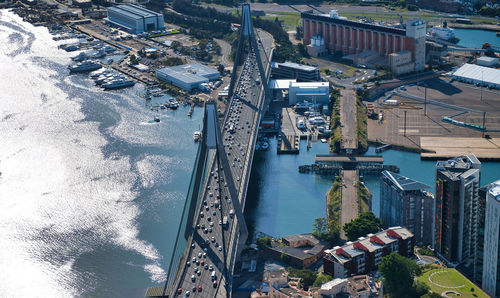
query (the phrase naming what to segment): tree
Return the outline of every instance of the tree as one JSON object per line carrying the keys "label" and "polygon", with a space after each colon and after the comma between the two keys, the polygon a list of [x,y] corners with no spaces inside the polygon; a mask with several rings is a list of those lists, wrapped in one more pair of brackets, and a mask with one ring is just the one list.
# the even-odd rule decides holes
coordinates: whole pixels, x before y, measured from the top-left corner
{"label": "tree", "polygon": [[313,285],[317,277],[317,272],[306,269],[298,269],[288,268],[289,274],[289,275],[293,277],[297,277],[301,278],[301,281],[303,286],[305,290],[308,290],[311,285]]}
{"label": "tree", "polygon": [[393,252],[389,255],[383,257],[379,268],[384,278],[384,290],[391,294],[392,297],[413,297],[417,296],[416,290],[413,284],[415,276],[421,273],[420,267],[412,260]]}
{"label": "tree", "polygon": [[348,223],[344,224],[344,229],[346,236],[349,241],[354,241],[360,237],[365,236],[370,233],[374,233],[378,232],[381,227],[382,223],[380,219],[375,216],[372,212],[363,212],[355,219]]}
{"label": "tree", "polygon": [[137,65],[139,62],[134,54],[132,54],[131,56],[130,54],[129,60],[131,65]]}
{"label": "tree", "polygon": [[327,242],[332,243],[336,242],[339,238],[340,232],[340,227],[337,225],[332,221],[328,222],[326,218],[317,218],[316,217],[314,225],[313,223],[314,228],[312,234],[318,238]]}
{"label": "tree", "polygon": [[261,237],[257,239],[257,244],[258,248],[262,250],[271,245],[271,238],[269,237]]}
{"label": "tree", "polygon": [[317,287],[322,285],[327,282],[333,279],[330,275],[322,274],[318,274],[313,284],[313,286]]}
{"label": "tree", "polygon": [[220,64],[219,64],[217,68],[218,71],[220,71],[218,72],[222,74],[224,71],[225,70],[224,65]]}

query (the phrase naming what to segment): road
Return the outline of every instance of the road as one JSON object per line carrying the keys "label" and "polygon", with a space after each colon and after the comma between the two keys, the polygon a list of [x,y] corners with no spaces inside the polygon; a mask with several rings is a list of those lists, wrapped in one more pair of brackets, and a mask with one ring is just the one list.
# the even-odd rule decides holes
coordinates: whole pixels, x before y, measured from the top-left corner
{"label": "road", "polygon": [[230,61],[231,45],[227,42],[225,40],[217,39],[213,39],[220,45],[221,49],[221,59],[220,57],[219,63],[223,65],[226,69],[232,69],[234,63]]}
{"label": "road", "polygon": [[357,148],[356,133],[356,112],[355,95],[353,90],[349,89],[341,89],[340,108],[340,121],[343,126],[341,130],[342,132],[342,138],[341,149],[351,149],[353,150]]}
{"label": "road", "polygon": [[358,213],[358,208],[357,191],[356,182],[358,178],[357,170],[342,170],[342,176],[344,184],[342,188],[341,203],[342,212],[341,210],[341,226],[343,230],[344,225],[357,217]]}
{"label": "road", "polygon": [[[193,233],[180,270],[180,280],[176,292],[181,297],[189,292],[189,297],[226,297],[226,289],[230,289],[230,280],[226,280],[226,273],[230,275],[234,267],[234,262],[237,251],[240,230],[238,226],[237,217],[238,208],[242,209],[245,203],[246,192],[253,156],[263,99],[261,95],[262,85],[258,83],[259,75],[256,59],[257,54],[251,51],[247,57],[241,69],[241,74],[237,73],[232,74],[239,76],[233,97],[227,106],[222,128],[222,134],[224,150],[218,154],[214,151],[211,156],[210,167],[202,195],[201,202],[194,223]],[[228,183],[235,185],[237,197],[232,197],[229,192]],[[223,225],[224,216],[228,220],[227,225]]]}

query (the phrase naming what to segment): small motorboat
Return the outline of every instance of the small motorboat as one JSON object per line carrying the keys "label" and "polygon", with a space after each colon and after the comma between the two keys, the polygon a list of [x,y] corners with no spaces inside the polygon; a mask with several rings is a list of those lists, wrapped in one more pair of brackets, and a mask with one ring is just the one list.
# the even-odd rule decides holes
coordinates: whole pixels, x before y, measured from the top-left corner
{"label": "small motorboat", "polygon": [[159,116],[155,116],[154,119],[155,122],[160,122],[160,120]]}
{"label": "small motorboat", "polygon": [[200,139],[202,135],[203,134],[199,131],[195,131],[193,135],[193,138],[195,142],[198,142]]}

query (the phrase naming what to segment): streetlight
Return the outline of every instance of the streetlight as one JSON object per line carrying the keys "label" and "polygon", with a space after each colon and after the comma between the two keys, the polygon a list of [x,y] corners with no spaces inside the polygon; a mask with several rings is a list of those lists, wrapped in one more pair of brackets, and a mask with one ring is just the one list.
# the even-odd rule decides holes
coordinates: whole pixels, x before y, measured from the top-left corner
{"label": "streetlight", "polygon": [[480,100],[483,101],[483,92],[482,92],[484,81],[483,74],[484,76],[484,72],[485,71],[481,70],[482,77],[480,89]]}

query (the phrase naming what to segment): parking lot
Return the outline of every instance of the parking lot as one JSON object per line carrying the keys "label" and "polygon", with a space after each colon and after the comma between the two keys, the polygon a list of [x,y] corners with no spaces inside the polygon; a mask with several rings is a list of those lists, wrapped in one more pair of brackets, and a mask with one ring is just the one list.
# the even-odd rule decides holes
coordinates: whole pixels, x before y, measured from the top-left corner
{"label": "parking lot", "polygon": [[[398,105],[384,105],[383,102],[387,95],[381,97],[375,102],[376,110],[382,110],[383,121],[368,119],[368,136],[370,140],[376,140],[388,143],[416,148],[420,148],[420,136],[464,137],[482,137],[481,131],[455,125],[442,121],[443,117],[456,116],[452,119],[472,124],[483,125],[483,111],[486,112],[485,125],[488,130],[500,130],[500,92],[496,90],[482,89],[475,86],[458,82],[451,82],[445,78],[437,78],[425,81],[425,87],[416,85],[403,87],[406,93],[423,98],[434,100],[438,102],[463,108],[472,109],[479,112],[467,112],[457,116],[463,111],[443,106],[427,104],[425,111],[424,103],[399,96],[390,97],[398,101]],[[500,136],[500,132],[494,131],[485,132],[494,138]],[[405,111],[406,113],[406,137],[404,133],[404,126]]]}

